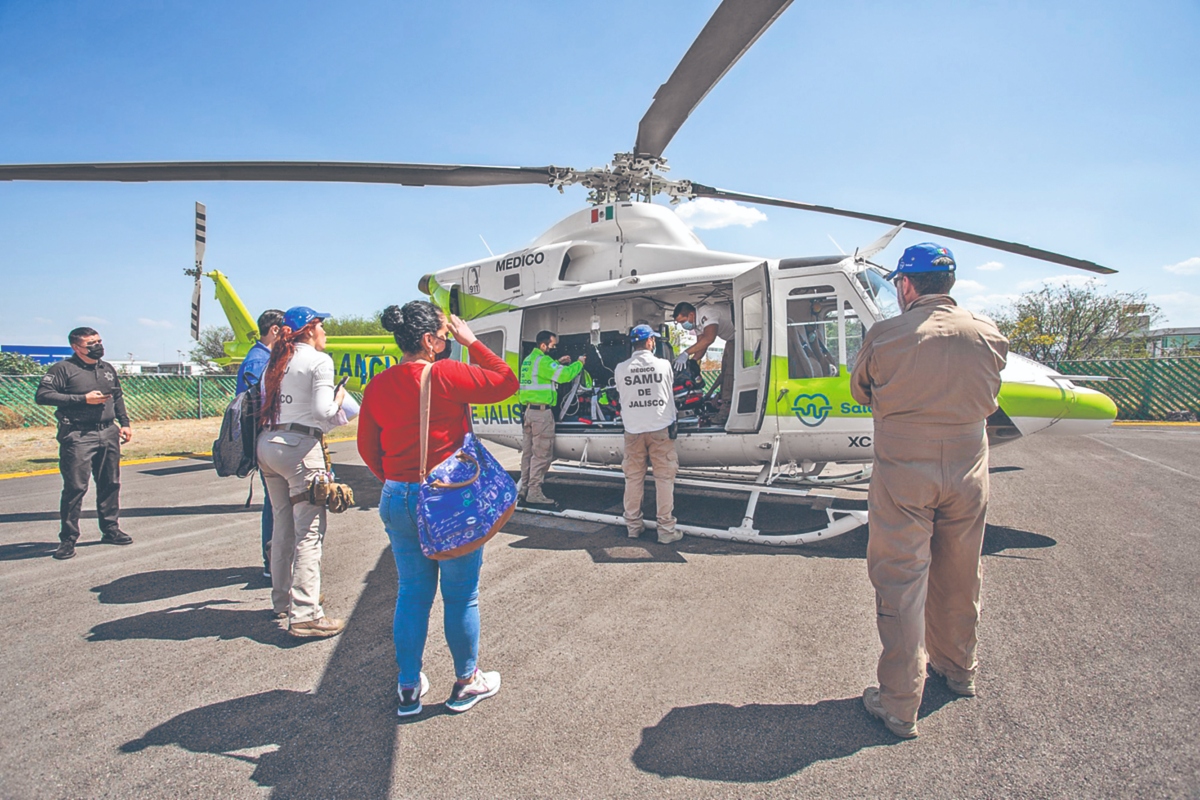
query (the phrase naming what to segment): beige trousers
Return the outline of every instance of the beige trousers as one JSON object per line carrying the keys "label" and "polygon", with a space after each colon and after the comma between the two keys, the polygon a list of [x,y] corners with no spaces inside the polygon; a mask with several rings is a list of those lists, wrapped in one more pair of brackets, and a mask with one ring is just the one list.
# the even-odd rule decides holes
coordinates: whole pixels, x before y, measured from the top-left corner
{"label": "beige trousers", "polygon": [[523,417],[523,441],[521,461],[521,492],[529,502],[544,502],[545,498],[542,492],[542,484],[553,458],[555,435],[555,416],[553,408],[541,409],[526,408]]}
{"label": "beige trousers", "polygon": [[659,535],[674,534],[676,519],[673,515],[673,494],[674,482],[678,469],[678,458],[674,441],[669,438],[667,428],[657,431],[637,434],[626,432],[624,436],[624,450],[622,467],[625,479],[624,500],[624,519],[630,533],[639,533],[644,529],[642,509],[647,460],[653,469],[656,491],[657,530]]}
{"label": "beige trousers", "polygon": [[881,701],[888,712],[905,722],[915,722],[923,693],[926,660],[949,678],[963,680],[974,678],[982,575],[980,560],[988,496],[988,445],[982,424],[961,426],[907,425],[876,421],[874,436],[874,470],[869,489],[868,573],[876,592],[877,624],[883,651],[877,666]]}
{"label": "beige trousers", "polygon": [[274,520],[270,552],[272,581],[272,605],[275,612],[289,613],[289,624],[319,619],[325,615],[319,601],[321,593],[320,567],[327,514],[326,508],[303,501],[293,504],[291,498],[306,492],[312,478],[324,471],[325,465],[320,440],[307,435],[288,431],[265,431],[259,436],[257,448],[258,461],[272,505]]}

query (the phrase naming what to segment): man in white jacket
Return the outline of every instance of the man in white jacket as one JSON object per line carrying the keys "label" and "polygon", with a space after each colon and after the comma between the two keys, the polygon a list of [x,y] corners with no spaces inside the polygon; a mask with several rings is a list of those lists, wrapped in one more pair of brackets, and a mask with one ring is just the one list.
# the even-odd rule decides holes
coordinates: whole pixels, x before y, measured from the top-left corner
{"label": "man in white jacket", "polygon": [[634,354],[615,368],[615,381],[620,400],[624,434],[623,472],[625,477],[624,516],[630,538],[638,538],[644,530],[642,505],[648,458],[653,469],[656,488],[658,542],[667,545],[682,538],[673,515],[673,484],[678,468],[678,458],[670,430],[677,418],[673,390],[674,371],[670,362],[654,355],[657,336],[648,325],[638,325],[629,332]]}

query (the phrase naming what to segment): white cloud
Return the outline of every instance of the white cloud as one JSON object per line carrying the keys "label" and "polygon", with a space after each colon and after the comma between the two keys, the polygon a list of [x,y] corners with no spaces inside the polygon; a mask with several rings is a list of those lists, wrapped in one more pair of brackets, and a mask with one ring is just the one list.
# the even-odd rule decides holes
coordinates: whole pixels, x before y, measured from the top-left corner
{"label": "white cloud", "polygon": [[1099,286],[1106,286],[1106,281],[1093,275],[1067,274],[1038,279],[1022,281],[1016,285],[1017,291],[1034,291],[1039,290],[1045,286],[1082,286],[1094,281]]}
{"label": "white cloud", "polygon": [[975,311],[983,312],[1000,310],[1020,299],[1018,294],[988,294],[970,296],[963,301],[962,306]]}
{"label": "white cloud", "polygon": [[980,282],[968,279],[960,279],[956,280],[952,291],[953,293],[974,294],[979,294],[987,291],[987,287]]}
{"label": "white cloud", "polygon": [[99,324],[104,325],[108,324],[108,320],[98,317],[85,315],[77,317],[76,321],[86,324]]}
{"label": "white cloud", "polygon": [[174,327],[169,321],[152,319],[143,317],[138,319],[138,322],[143,326],[151,328],[168,329]]}
{"label": "white cloud", "polygon": [[747,228],[767,220],[767,216],[761,210],[731,201],[708,198],[700,198],[677,207],[675,214],[691,229],[710,230],[739,225]]}
{"label": "white cloud", "polygon": [[975,268],[981,271],[997,271],[1001,270],[1005,267],[1001,262],[995,261],[989,261]]}
{"label": "white cloud", "polygon": [[1148,297],[1148,301],[1158,306],[1162,309],[1164,319],[1158,324],[1162,327],[1189,327],[1200,323],[1200,295],[1185,291],[1178,291],[1171,293],[1152,295]]}
{"label": "white cloud", "polygon": [[1175,264],[1164,266],[1163,269],[1169,272],[1179,275],[1195,275],[1200,274],[1200,257],[1193,257]]}

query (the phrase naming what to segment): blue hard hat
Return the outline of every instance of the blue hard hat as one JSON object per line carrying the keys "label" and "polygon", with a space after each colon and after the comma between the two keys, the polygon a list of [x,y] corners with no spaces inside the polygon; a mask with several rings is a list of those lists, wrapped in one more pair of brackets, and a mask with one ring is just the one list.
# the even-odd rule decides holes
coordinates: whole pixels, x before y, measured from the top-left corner
{"label": "blue hard hat", "polygon": [[284,315],[284,325],[296,331],[304,327],[310,323],[315,319],[325,319],[331,316],[329,313],[318,312],[309,307],[303,306],[297,306],[288,309]]}
{"label": "blue hard hat", "polygon": [[629,336],[631,343],[638,343],[643,342],[657,335],[653,329],[648,325],[644,324],[640,324],[631,329]]}
{"label": "blue hard hat", "polygon": [[899,274],[903,274],[956,271],[956,263],[950,250],[934,243],[922,243],[907,248],[900,258],[896,269],[886,276],[889,281]]}

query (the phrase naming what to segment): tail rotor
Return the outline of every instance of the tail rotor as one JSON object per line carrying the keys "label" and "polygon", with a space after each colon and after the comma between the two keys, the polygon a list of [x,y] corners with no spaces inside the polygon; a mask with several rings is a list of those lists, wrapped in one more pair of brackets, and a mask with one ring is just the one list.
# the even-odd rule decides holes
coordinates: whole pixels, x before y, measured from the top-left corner
{"label": "tail rotor", "polygon": [[191,303],[191,335],[194,340],[199,340],[200,325],[201,280],[203,273],[203,260],[206,242],[206,207],[201,203],[197,202],[195,208],[195,269],[185,270],[186,274],[193,276],[195,280]]}

